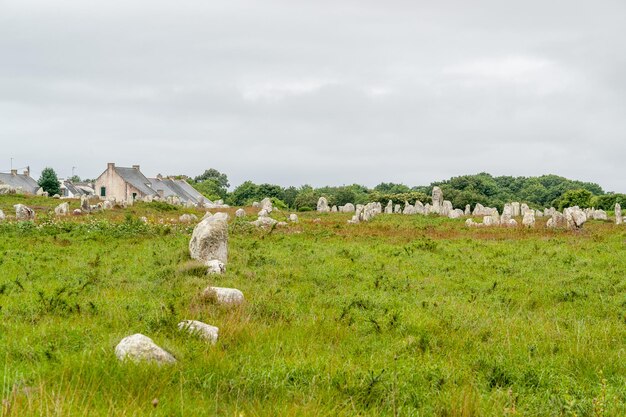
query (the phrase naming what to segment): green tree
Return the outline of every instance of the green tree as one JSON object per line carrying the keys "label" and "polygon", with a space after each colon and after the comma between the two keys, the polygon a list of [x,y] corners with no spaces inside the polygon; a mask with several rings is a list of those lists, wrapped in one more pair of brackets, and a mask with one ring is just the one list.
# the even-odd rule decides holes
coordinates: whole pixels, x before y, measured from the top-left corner
{"label": "green tree", "polygon": [[212,180],[221,187],[226,189],[230,186],[227,175],[222,173],[214,168],[211,168],[204,171],[204,173],[194,178],[194,181],[198,183],[207,180]]}
{"label": "green tree", "polygon": [[566,192],[556,200],[554,202],[554,206],[561,210],[565,208],[574,206],[578,206],[582,208],[586,208],[591,206],[592,200],[593,195],[591,191],[584,189],[576,189],[574,190],[570,190]]}
{"label": "green tree", "polygon": [[56,173],[51,167],[47,167],[42,170],[41,175],[38,181],[39,186],[51,196],[56,194],[60,194],[60,184]]}
{"label": "green tree", "polygon": [[73,183],[78,183],[82,181],[78,175],[74,175],[69,178],[69,181]]}
{"label": "green tree", "polygon": [[251,181],[247,181],[236,187],[232,192],[229,197],[229,203],[236,206],[243,206],[251,203],[257,198],[258,194],[259,186],[255,184]]}

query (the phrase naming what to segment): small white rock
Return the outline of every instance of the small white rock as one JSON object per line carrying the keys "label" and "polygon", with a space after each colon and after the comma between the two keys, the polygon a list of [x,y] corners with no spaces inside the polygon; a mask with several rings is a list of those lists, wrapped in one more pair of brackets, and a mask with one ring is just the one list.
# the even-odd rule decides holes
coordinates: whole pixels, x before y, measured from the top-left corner
{"label": "small white rock", "polygon": [[232,288],[214,287],[209,287],[205,289],[203,294],[208,297],[215,297],[218,303],[223,304],[228,304],[232,305],[241,304],[244,300],[244,295],[240,290]]}
{"label": "small white rock", "polygon": [[219,328],[199,321],[193,320],[184,320],[178,324],[179,330],[185,330],[192,334],[197,335],[202,338],[206,340],[212,344],[216,343],[218,339]]}
{"label": "small white rock", "polygon": [[226,270],[226,267],[224,263],[218,260],[211,260],[207,262],[206,261],[207,268],[208,266],[207,274],[224,274]]}
{"label": "small white rock", "polygon": [[123,361],[124,360],[129,359],[136,362],[144,361],[155,362],[159,364],[170,363],[175,363],[176,359],[169,353],[154,343],[152,339],[142,334],[137,333],[122,339],[115,349],[115,353],[118,359]]}

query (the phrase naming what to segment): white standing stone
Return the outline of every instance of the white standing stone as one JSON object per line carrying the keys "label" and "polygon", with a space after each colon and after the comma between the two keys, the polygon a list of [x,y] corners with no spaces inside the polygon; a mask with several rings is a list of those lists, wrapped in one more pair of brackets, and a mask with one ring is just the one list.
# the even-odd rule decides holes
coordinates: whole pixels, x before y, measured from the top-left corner
{"label": "white standing stone", "polygon": [[269,214],[270,213],[273,211],[273,204],[270,198],[264,198],[260,203],[260,207],[262,210],[266,210]]}
{"label": "white standing stone", "polygon": [[65,216],[69,214],[69,203],[67,202],[66,202],[59,204],[54,210],[56,215],[59,216]]}
{"label": "white standing stone", "polygon": [[615,210],[615,222],[618,226],[619,225],[623,223],[623,219],[622,215],[621,206],[618,202],[617,204],[616,202],[614,212]]}
{"label": "white standing stone", "polygon": [[356,209],[353,203],[348,203],[343,206],[341,212],[346,213],[351,213],[355,212]]}
{"label": "white standing stone", "polygon": [[395,204],[394,207],[394,213],[397,214],[401,213],[402,211],[401,205],[399,204]]}
{"label": "white standing stone", "polygon": [[0,221],[4,221],[6,218],[6,217],[3,211],[1,209],[0,212]]}
{"label": "white standing stone", "polygon": [[392,214],[393,212],[393,204],[392,200],[389,200],[384,210],[385,214]]}
{"label": "white standing stone", "polygon": [[441,209],[440,214],[443,216],[448,216],[449,213],[453,210],[453,206],[451,202],[447,200],[444,200]]}
{"label": "white standing stone", "polygon": [[232,288],[216,287],[207,287],[203,293],[205,297],[215,298],[216,301],[221,304],[234,305],[241,304],[244,300],[244,295],[240,290]]}
{"label": "white standing stone", "polygon": [[468,204],[465,206],[464,215],[467,216],[471,215],[471,208],[470,204]]}
{"label": "white standing stone", "polygon": [[567,223],[567,227],[574,230],[581,229],[587,220],[587,216],[584,211],[577,206],[564,209],[563,214]]}
{"label": "white standing stone", "polygon": [[511,205],[513,210],[512,215],[514,217],[518,217],[521,215],[520,204],[519,202],[512,202]]}
{"label": "white standing stone", "polygon": [[443,199],[443,193],[439,186],[434,186],[432,192],[432,207],[431,212],[437,214],[439,214],[442,208],[444,200]]}
{"label": "white standing stone", "polygon": [[140,333],[123,338],[115,348],[115,353],[118,359],[122,361],[127,360],[127,359],[136,362],[143,362],[141,361],[154,362],[160,364],[166,364],[175,363],[176,359],[169,353],[154,343],[153,340],[146,336]]}
{"label": "white standing stone", "polygon": [[219,328],[199,321],[193,320],[184,320],[178,324],[179,330],[183,330],[193,335],[196,335],[207,341],[212,344],[216,343],[218,339]]}
{"label": "white standing stone", "polygon": [[338,212],[338,209],[336,205],[333,205],[330,211],[334,213]]}
{"label": "white standing stone", "polygon": [[607,213],[603,210],[594,210],[593,213],[593,219],[596,220],[608,220],[608,218]]}
{"label": "white standing stone", "polygon": [[526,227],[531,228],[535,226],[535,212],[532,210],[526,210],[523,216],[522,224]]}
{"label": "white standing stone", "polygon": [[197,224],[193,231],[189,246],[191,257],[204,263],[216,259],[226,264],[227,262],[228,225],[227,220],[229,216],[225,213],[216,213]]}
{"label": "white standing stone", "polygon": [[291,213],[289,216],[289,221],[296,223],[299,221],[298,217],[295,213]]}
{"label": "white standing stone", "polygon": [[239,218],[244,217],[245,217],[246,213],[244,209],[243,208],[239,208],[235,213],[235,217]]}
{"label": "white standing stone", "polygon": [[317,208],[317,212],[324,213],[330,212],[330,210],[327,199],[325,197],[321,197],[318,199]]}
{"label": "white standing stone", "polygon": [[30,220],[34,220],[35,218],[35,214],[34,210],[22,204],[15,204],[14,208],[16,212],[16,219],[22,221]]}

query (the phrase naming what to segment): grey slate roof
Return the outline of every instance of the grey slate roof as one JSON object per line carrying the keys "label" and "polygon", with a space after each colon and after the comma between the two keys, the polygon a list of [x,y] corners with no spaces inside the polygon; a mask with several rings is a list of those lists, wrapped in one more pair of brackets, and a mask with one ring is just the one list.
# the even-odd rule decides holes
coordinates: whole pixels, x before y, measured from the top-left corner
{"label": "grey slate roof", "polygon": [[134,168],[120,167],[114,167],[115,171],[128,183],[144,194],[147,195],[155,195],[157,194],[155,190],[151,188],[151,183],[139,170]]}
{"label": "grey slate roof", "polygon": [[78,196],[76,195],[81,195],[85,194],[72,183],[69,181],[63,181],[63,184],[62,184],[68,191],[70,193],[73,195]]}
{"label": "grey slate roof", "polygon": [[185,181],[166,178],[161,179],[157,178],[149,178],[152,184],[152,188],[157,191],[159,190],[163,190],[163,196],[166,198],[170,196],[178,196],[182,201],[196,204],[207,199],[201,194]]}
{"label": "grey slate roof", "polygon": [[19,174],[14,175],[10,173],[0,173],[0,184],[5,184],[10,186],[14,188],[20,188],[26,193],[32,194],[36,194],[40,187],[36,181],[31,177],[27,175]]}

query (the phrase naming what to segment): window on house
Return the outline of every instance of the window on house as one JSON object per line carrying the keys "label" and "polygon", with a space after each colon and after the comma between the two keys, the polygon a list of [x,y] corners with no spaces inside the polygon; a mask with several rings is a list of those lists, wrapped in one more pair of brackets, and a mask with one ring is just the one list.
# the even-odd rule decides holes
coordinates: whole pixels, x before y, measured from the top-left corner
{"label": "window on house", "polygon": [[100,188],[100,195],[101,197],[105,197],[106,195],[106,186],[105,188],[104,186]]}

